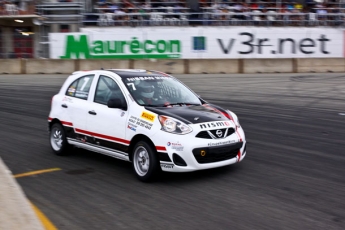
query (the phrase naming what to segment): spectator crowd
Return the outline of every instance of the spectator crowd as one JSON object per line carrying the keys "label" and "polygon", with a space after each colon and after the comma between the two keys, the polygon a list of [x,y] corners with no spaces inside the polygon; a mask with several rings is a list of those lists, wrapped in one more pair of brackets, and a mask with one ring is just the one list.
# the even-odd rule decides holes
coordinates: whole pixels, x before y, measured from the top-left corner
{"label": "spectator crowd", "polygon": [[35,12],[35,2],[31,0],[0,0],[0,15],[23,15],[34,14]]}
{"label": "spectator crowd", "polygon": [[[275,1],[269,0],[265,1],[257,0],[246,1],[242,0],[232,0],[234,1],[224,0],[215,1],[199,0],[199,7],[189,7],[186,1],[169,0],[161,1],[147,1],[111,0],[101,0],[96,2],[93,9],[95,13],[104,14],[108,14],[108,19],[112,20],[112,24],[125,25],[129,21],[135,21],[139,20],[147,22],[149,24],[153,22],[157,25],[175,25],[171,19],[180,20],[182,13],[190,24],[213,25],[240,25],[244,24],[265,25],[305,25],[310,24],[339,25],[343,24],[343,14],[345,11],[345,6],[337,2],[324,2],[309,0],[301,1],[289,0]],[[161,14],[157,23],[157,16],[153,17],[151,16]]]}

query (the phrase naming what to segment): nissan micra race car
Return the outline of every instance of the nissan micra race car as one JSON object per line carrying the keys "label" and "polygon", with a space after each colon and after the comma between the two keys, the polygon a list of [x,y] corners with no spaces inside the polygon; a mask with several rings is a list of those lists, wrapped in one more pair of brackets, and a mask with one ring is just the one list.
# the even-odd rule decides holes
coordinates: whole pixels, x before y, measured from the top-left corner
{"label": "nissan micra race car", "polygon": [[209,103],[201,98],[179,80],[168,74],[156,71],[117,69],[104,70],[80,71],[74,73],[66,79],[60,91],[52,98],[51,109],[48,120],[49,130],[49,138],[52,149],[57,155],[65,155],[73,151],[70,147],[78,147],[93,151],[123,160],[132,162],[134,171],[139,180],[148,181],[155,177],[160,170],[171,172],[184,172],[221,167],[242,161],[246,154],[246,144],[245,135],[237,116],[230,111]]}

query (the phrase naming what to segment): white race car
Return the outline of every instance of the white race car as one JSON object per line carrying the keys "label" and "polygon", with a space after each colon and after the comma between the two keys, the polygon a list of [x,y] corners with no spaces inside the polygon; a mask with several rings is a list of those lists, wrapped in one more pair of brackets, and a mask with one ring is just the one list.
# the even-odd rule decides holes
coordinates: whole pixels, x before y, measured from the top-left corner
{"label": "white race car", "polygon": [[201,98],[179,80],[168,74],[156,71],[120,69],[110,69],[107,70],[77,71],[67,78],[58,94],[53,96],[48,120],[50,144],[54,152],[58,155],[64,155],[71,152],[71,146],[79,147],[120,159],[132,162],[135,174],[142,181],[149,181],[161,170],[171,172],[184,172],[221,167],[242,161],[246,154],[246,144],[245,135],[237,116],[232,112],[215,105],[210,104]]}

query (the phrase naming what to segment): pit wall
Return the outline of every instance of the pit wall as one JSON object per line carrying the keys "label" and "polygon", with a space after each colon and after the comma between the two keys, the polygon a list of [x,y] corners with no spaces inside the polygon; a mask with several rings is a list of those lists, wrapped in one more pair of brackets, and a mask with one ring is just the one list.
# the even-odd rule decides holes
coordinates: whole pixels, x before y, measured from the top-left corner
{"label": "pit wall", "polygon": [[311,59],[305,58],[303,59],[208,59],[200,59],[202,60],[189,59],[130,60],[99,60],[73,59],[69,60],[49,59],[0,59],[0,74],[69,74],[75,71],[84,70],[103,69],[139,69],[156,70],[173,74],[204,74],[259,73],[301,73],[316,72],[320,73],[327,72],[345,72],[345,58],[313,58]]}

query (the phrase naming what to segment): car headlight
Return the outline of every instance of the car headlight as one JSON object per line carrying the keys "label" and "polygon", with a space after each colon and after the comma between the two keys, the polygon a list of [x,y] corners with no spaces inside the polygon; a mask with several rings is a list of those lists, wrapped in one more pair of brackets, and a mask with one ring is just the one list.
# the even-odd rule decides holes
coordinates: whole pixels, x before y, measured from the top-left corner
{"label": "car headlight", "polygon": [[228,110],[227,111],[227,112],[230,116],[234,122],[237,128],[240,128],[241,126],[239,120],[239,119],[236,114]]}
{"label": "car headlight", "polygon": [[191,132],[192,132],[192,128],[184,123],[174,118],[166,116],[160,115],[159,118],[159,120],[162,126],[162,130],[170,133],[179,134],[187,134]]}

